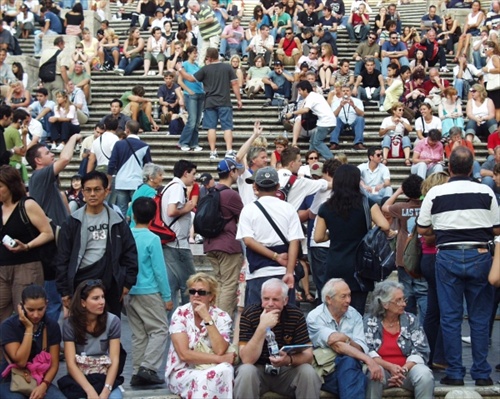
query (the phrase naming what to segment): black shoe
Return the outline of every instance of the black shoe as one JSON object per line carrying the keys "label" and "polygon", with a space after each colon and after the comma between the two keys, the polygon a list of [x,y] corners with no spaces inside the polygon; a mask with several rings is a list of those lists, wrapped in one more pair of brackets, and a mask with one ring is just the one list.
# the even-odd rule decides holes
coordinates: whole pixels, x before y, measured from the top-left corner
{"label": "black shoe", "polygon": [[500,364],[497,364],[495,367],[496,372],[497,371],[500,371]]}
{"label": "black shoe", "polygon": [[133,386],[141,386],[146,385],[144,380],[137,375],[132,375],[132,377],[130,381],[130,385]]}
{"label": "black shoe", "polygon": [[488,379],[478,379],[475,381],[475,385],[478,386],[490,386],[495,384],[491,378],[486,378]]}
{"label": "black shoe", "polygon": [[137,376],[143,380],[145,384],[162,384],[166,381],[164,379],[160,379],[157,374],[156,371],[152,370],[146,368],[141,366],[138,371]]}
{"label": "black shoe", "polygon": [[266,100],[266,102],[261,106],[263,107],[267,107],[271,106],[272,102],[271,100]]}
{"label": "black shoe", "polygon": [[445,385],[460,386],[464,386],[464,380],[462,379],[454,379],[447,377],[443,377],[440,381],[440,383]]}

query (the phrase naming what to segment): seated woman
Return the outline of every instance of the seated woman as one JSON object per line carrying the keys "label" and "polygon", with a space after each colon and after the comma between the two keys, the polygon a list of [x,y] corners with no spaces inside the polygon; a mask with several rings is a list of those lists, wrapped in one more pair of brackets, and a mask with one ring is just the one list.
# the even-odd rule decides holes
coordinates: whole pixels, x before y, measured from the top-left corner
{"label": "seated woman", "polygon": [[457,90],[453,87],[449,87],[444,90],[442,94],[443,98],[439,106],[439,117],[442,122],[442,134],[444,138],[448,138],[450,129],[455,126],[463,130],[464,128],[464,121],[462,109],[462,104],[461,100],[458,96]]}
{"label": "seated woman", "polygon": [[75,49],[71,57],[71,64],[69,68],[69,74],[73,74],[75,64],[80,61],[81,63],[82,61],[86,68],[87,72],[90,76],[90,69],[87,70],[87,68],[91,68],[89,67],[90,61],[89,57],[84,51],[84,46],[82,42],[77,42],[75,46]]}
{"label": "seated woman", "polygon": [[383,382],[368,380],[367,397],[380,398],[385,387],[400,387],[414,392],[415,399],[434,398],[434,378],[432,372],[426,365],[430,351],[426,336],[415,315],[405,312],[406,298],[404,298],[403,285],[392,281],[387,280],[376,284],[373,294],[373,298],[369,316],[365,318],[364,323],[366,341],[369,349],[369,355],[384,369],[384,378]]}
{"label": "seated woman", "polygon": [[10,106],[13,110],[14,109],[22,107],[26,108],[30,105],[31,101],[31,96],[29,90],[25,89],[22,82],[17,80],[10,84],[10,89],[5,100],[6,104]]}
{"label": "seated woman", "polygon": [[[115,32],[113,28],[109,28],[104,31],[104,36],[99,43],[98,52],[100,63],[100,70],[102,71],[106,70],[105,65],[106,62],[114,66],[114,71],[118,70],[119,59],[120,57],[119,42],[119,38]],[[85,34],[84,37],[85,40]]]}
{"label": "seated woman", "polygon": [[417,49],[415,52],[415,58],[411,61],[410,62],[410,68],[412,73],[414,73],[417,69],[421,69],[424,73],[426,73],[428,69],[428,62],[425,58],[425,54],[424,53],[421,49]]}
{"label": "seated woman", "polygon": [[393,107],[395,103],[399,102],[404,90],[404,82],[409,78],[411,73],[409,66],[404,66],[399,69],[397,64],[393,63],[390,63],[387,68],[388,74],[386,81],[386,89],[385,94],[386,96],[384,101],[380,108],[380,111],[389,111]]}
{"label": "seated woman", "polygon": [[442,124],[440,119],[433,115],[431,105],[425,102],[420,105],[420,115],[415,121],[415,130],[417,135],[417,139],[415,141],[415,145],[420,141],[427,137],[429,133],[432,129],[437,129],[440,133],[442,129]]}
{"label": "seated woman", "polygon": [[233,55],[230,59],[230,64],[232,67],[237,77],[240,88],[243,90],[245,79],[245,71],[241,64],[242,64],[240,57],[237,55]]}
{"label": "seated woman", "polygon": [[66,13],[64,21],[64,25],[66,30],[66,35],[81,36],[82,30],[84,27],[84,18],[82,4],[80,3],[75,3],[70,11]]}
{"label": "seated woman", "polygon": [[472,141],[475,135],[484,139],[497,130],[497,122],[495,118],[495,106],[492,100],[488,96],[486,90],[482,84],[474,84],[470,90],[472,94],[472,98],[468,101],[466,111],[468,119],[465,131],[467,140]]}
{"label": "seated woman", "polygon": [[405,88],[403,96],[403,103],[405,107],[405,115],[410,122],[413,122],[414,119],[420,116],[420,106],[425,99],[426,92],[423,86],[425,79],[425,72],[422,70],[417,68],[412,74],[410,80],[405,84]]}
{"label": "seated woman", "polygon": [[247,75],[246,88],[245,88],[247,96],[251,99],[257,94],[264,91],[264,84],[262,79],[268,75],[271,71],[269,67],[265,65],[265,60],[263,56],[257,56],[254,60],[255,65],[249,68]]}
{"label": "seated woman", "polygon": [[431,129],[427,137],[419,141],[415,146],[413,156],[413,164],[411,168],[411,174],[417,174],[424,179],[431,174],[435,172],[443,172],[443,166],[442,164],[444,152],[443,145],[441,141],[442,136],[440,131],[436,129]]}
{"label": "seated woman", "polygon": [[121,76],[125,75],[126,76],[131,75],[133,71],[138,69],[142,67],[144,60],[143,56],[144,46],[145,48],[144,40],[141,36],[140,27],[135,27],[130,29],[129,37],[125,41],[123,47],[123,55],[119,63],[118,69],[115,69],[115,73]]}
{"label": "seated woman", "polygon": [[13,62],[12,65],[12,71],[17,80],[21,81],[23,85],[24,89],[28,87],[28,75],[24,70],[23,65],[19,62]]}
{"label": "seated woman", "polygon": [[63,329],[64,352],[68,373],[58,381],[59,387],[68,399],[75,399],[84,397],[97,398],[122,399],[122,393],[118,386],[124,381],[120,374],[120,348],[121,326],[120,319],[105,310],[104,286],[101,280],[86,280],[79,284],[74,293],[70,307],[70,316],[64,320]]}
{"label": "seated woman", "polygon": [[40,358],[45,355],[47,363],[44,371],[35,378],[37,385],[29,397],[17,392],[10,392],[11,379],[9,372],[5,373],[8,364],[4,357],[0,370],[2,377],[0,381],[0,397],[12,399],[40,398],[55,399],[65,399],[65,396],[52,382],[58,372],[61,332],[57,321],[50,319],[45,316],[47,305],[47,296],[45,291],[41,286],[32,284],[23,289],[21,296],[21,302],[17,304],[17,313],[4,321],[0,327],[3,354],[7,356],[12,364],[20,368],[27,367],[29,371],[31,367],[40,366]]}
{"label": "seated woman", "polygon": [[[165,53],[167,45],[167,39],[162,36],[161,28],[157,27],[154,27],[151,32],[151,35],[148,40],[144,60],[144,76],[148,76],[150,73],[150,68],[151,64],[158,65],[158,75],[162,77],[165,63]],[[151,72],[152,77],[154,73],[155,72]]]}
{"label": "seated woman", "polygon": [[[403,117],[404,108],[402,102],[396,102],[391,109],[392,116],[387,117],[383,120],[379,130],[379,136],[383,138],[381,145],[383,149],[383,156],[382,163],[387,164],[388,157],[390,149],[393,147],[393,141],[397,136],[401,136],[398,140],[403,152],[406,166],[411,166],[410,154],[411,146],[411,142],[408,135],[413,129],[408,120]],[[391,158],[398,158],[400,151],[398,150],[396,155],[391,153]]]}
{"label": "seated woman", "polygon": [[71,177],[71,185],[69,189],[65,191],[65,195],[67,200],[70,211],[72,213],[81,207],[86,203],[84,201],[81,180],[81,176],[78,174]]}
{"label": "seated woman", "polygon": [[321,46],[321,55],[318,61],[318,65],[319,75],[323,92],[327,93],[330,88],[330,81],[333,73],[337,67],[337,57],[333,53],[332,46],[328,43],[323,43]]}
{"label": "seated woman", "polygon": [[454,53],[454,45],[458,42],[461,35],[461,29],[460,25],[456,19],[454,19],[452,14],[446,14],[444,17],[444,22],[443,31],[437,35],[438,39],[442,40],[442,44],[444,44],[446,48],[447,53],[451,55]]}
{"label": "seated woman", "polygon": [[53,142],[52,147],[52,151],[61,151],[69,138],[74,134],[80,132],[81,128],[77,115],[77,109],[75,105],[73,105],[69,99],[66,91],[58,91],[56,94],[56,105],[54,108],[54,116],[50,117],[49,121],[51,132],[51,137]]}
{"label": "seated woman", "polygon": [[177,308],[173,313],[169,329],[171,340],[167,361],[165,378],[166,377],[169,391],[184,398],[189,397],[196,398],[209,397],[232,398],[233,384],[233,365],[237,353],[228,352],[231,327],[231,319],[229,315],[214,305],[218,291],[217,281],[212,277],[204,273],[198,273],[191,276],[187,282],[190,302]]}
{"label": "seated woman", "polygon": [[453,61],[457,62],[458,57],[463,54],[468,55],[468,51],[470,43],[472,37],[476,37],[480,35],[480,28],[483,24],[485,20],[485,14],[481,9],[481,5],[480,1],[476,0],[472,2],[471,12],[467,15],[466,22],[464,26],[463,33],[459,37],[457,51],[455,57]]}

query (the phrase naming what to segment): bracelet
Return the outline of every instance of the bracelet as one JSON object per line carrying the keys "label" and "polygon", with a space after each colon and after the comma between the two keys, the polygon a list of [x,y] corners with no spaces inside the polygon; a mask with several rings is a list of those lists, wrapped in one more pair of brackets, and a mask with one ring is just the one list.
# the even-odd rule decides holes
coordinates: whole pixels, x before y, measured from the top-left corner
{"label": "bracelet", "polygon": [[44,379],[43,379],[40,384],[41,385],[43,383],[45,383],[47,387],[48,388],[49,388],[51,384],[52,383],[48,381]]}
{"label": "bracelet", "polygon": [[274,253],[272,259],[272,260],[276,261],[279,255],[275,252]]}
{"label": "bracelet", "polygon": [[26,248],[26,252],[30,250],[31,249],[29,244],[30,243],[26,244],[27,250]]}
{"label": "bracelet", "polygon": [[33,335],[33,333],[24,333],[24,335]]}

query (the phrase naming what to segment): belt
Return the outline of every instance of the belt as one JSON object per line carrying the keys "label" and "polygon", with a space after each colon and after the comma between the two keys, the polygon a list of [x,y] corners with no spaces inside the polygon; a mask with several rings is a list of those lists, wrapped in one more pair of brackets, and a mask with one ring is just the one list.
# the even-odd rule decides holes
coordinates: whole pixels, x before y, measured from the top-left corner
{"label": "belt", "polygon": [[448,245],[438,246],[439,251],[440,250],[459,250],[480,249],[489,249],[489,244],[452,244]]}

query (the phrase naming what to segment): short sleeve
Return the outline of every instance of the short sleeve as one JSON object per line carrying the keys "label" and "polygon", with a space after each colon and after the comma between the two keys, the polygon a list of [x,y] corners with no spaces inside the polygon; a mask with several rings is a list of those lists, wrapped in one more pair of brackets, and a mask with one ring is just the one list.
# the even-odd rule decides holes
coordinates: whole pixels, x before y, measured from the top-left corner
{"label": "short sleeve", "polygon": [[182,313],[187,311],[184,307],[178,307],[172,316],[170,324],[169,331],[170,334],[181,333],[187,333],[187,324],[186,315]]}
{"label": "short sleeve", "polygon": [[110,313],[108,313],[108,336],[110,340],[113,339],[120,339],[121,335],[121,322],[119,318],[115,315]]}
{"label": "short sleeve", "polygon": [[75,342],[75,337],[73,328],[70,323],[70,319],[69,318],[64,320],[63,325],[63,329],[62,334],[64,343],[65,342]]}

